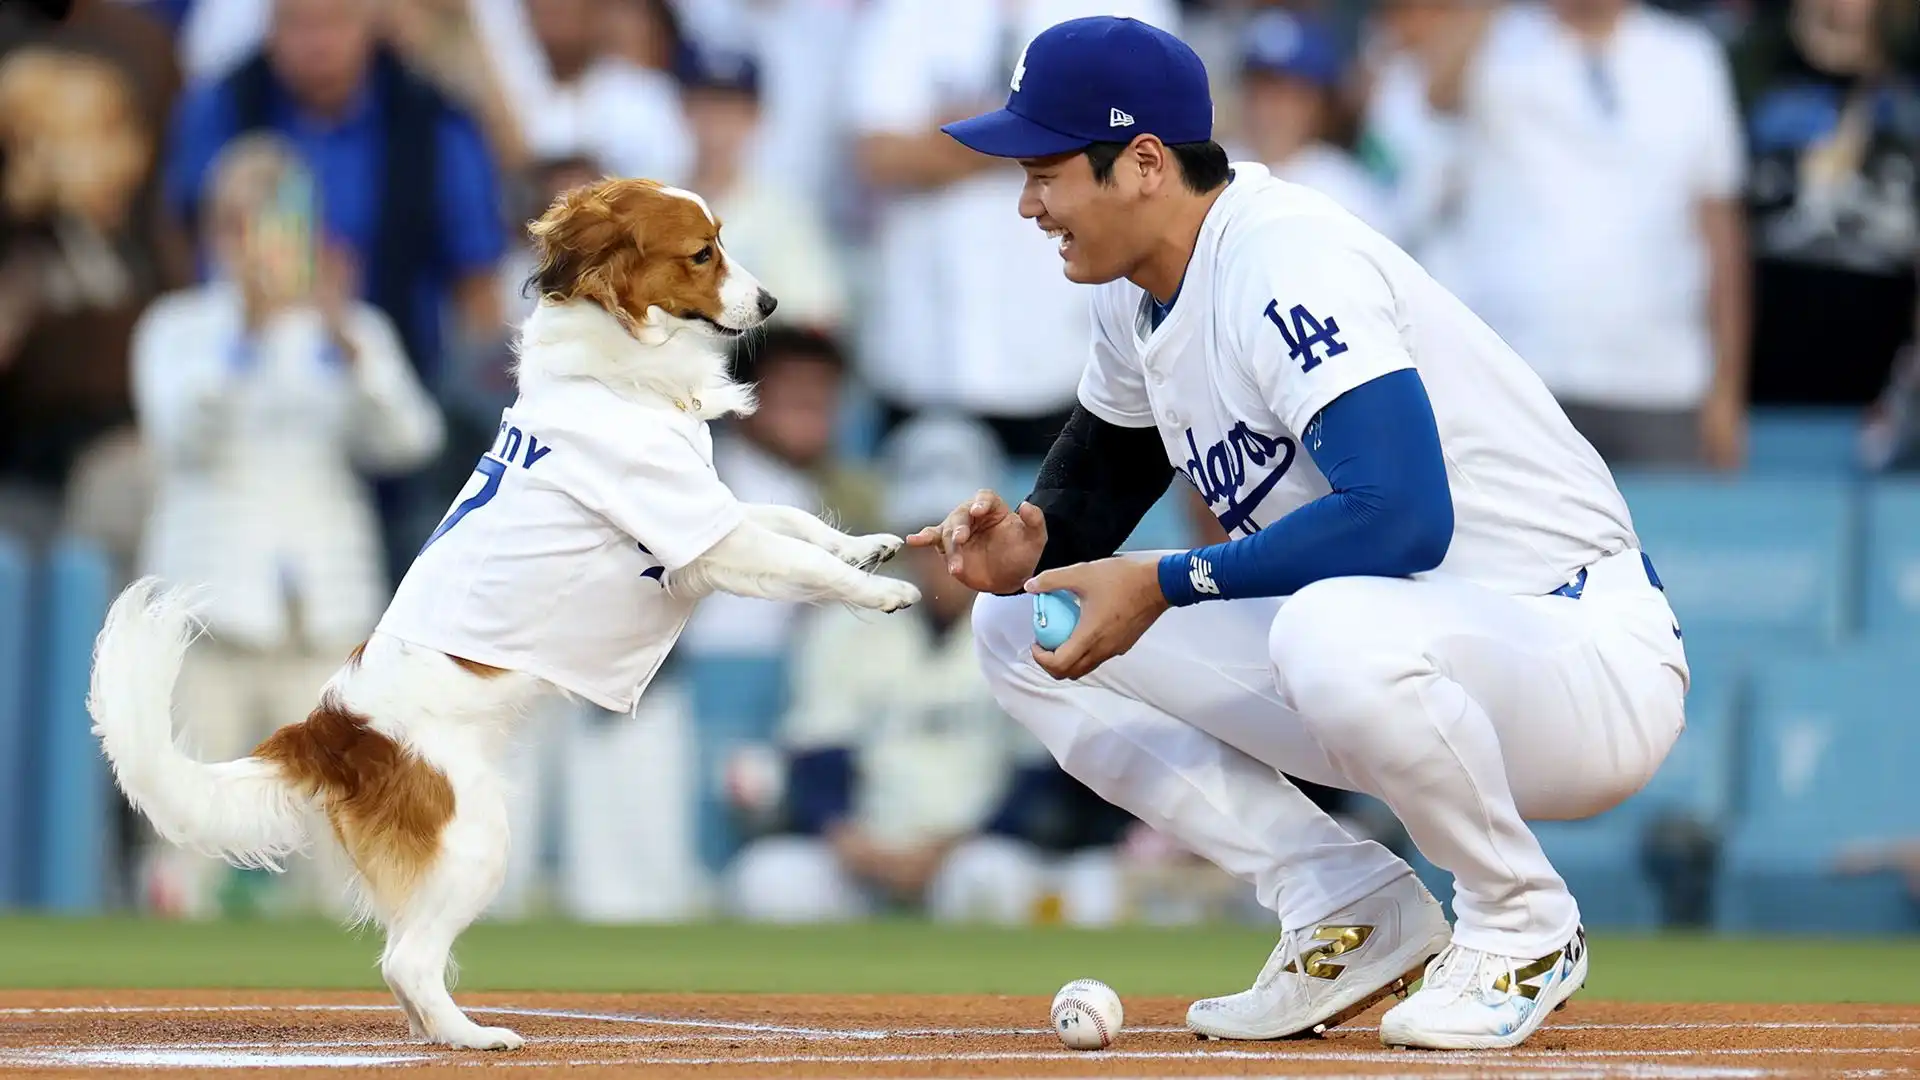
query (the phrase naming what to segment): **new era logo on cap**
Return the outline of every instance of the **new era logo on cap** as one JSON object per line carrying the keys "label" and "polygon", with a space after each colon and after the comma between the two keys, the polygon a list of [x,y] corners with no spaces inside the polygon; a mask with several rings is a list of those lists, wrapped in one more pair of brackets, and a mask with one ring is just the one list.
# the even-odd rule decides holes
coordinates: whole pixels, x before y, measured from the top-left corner
{"label": "new era logo on cap", "polygon": [[1214,111],[1205,67],[1197,55],[1174,35],[1133,18],[1090,17],[1058,23],[1032,39],[1015,64],[1005,108],[945,126],[941,129],[977,152],[1008,158],[1042,158],[1079,151],[1094,143],[1117,141],[1150,134],[1171,145],[1210,141]]}

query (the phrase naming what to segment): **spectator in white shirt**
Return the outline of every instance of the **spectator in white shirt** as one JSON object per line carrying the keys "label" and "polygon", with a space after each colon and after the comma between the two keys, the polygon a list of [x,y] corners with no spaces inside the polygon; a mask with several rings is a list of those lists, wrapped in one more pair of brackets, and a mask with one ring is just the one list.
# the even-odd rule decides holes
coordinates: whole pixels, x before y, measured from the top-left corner
{"label": "spectator in white shirt", "polygon": [[[1048,886],[1045,860],[1036,844],[995,827],[1020,816],[1005,810],[1018,771],[1045,752],[997,707],[978,671],[967,630],[974,595],[947,576],[939,554],[918,548],[901,552],[901,571],[922,584],[926,598],[905,623],[882,623],[854,612],[824,609],[800,646],[794,699],[779,732],[791,766],[785,792],[791,832],[757,840],[743,851],[728,872],[731,907],[744,918],[778,923],[857,919],[891,907],[923,910],[936,920],[1017,923],[1031,919]],[[1003,466],[991,432],[975,421],[931,414],[902,424],[884,447],[886,528],[902,529],[940,514],[941,500],[964,499],[997,476]]]}
{"label": "spectator in white shirt", "polygon": [[1241,123],[1249,152],[1281,178],[1322,192],[1375,229],[1398,241],[1401,234],[1384,186],[1351,154],[1330,140],[1346,66],[1341,45],[1328,27],[1313,17],[1275,8],[1258,13],[1247,25],[1241,68]]}
{"label": "spectator in white shirt", "polygon": [[1473,5],[1457,11],[1428,68],[1432,103],[1459,116],[1460,294],[1534,366],[1596,449],[1616,465],[1739,465],[1744,457],[1748,349],[1747,259],[1741,194],[1746,164],[1729,66],[1716,39],[1701,26],[1633,0],[1552,0],[1544,4]]}
{"label": "spectator in white shirt", "polygon": [[540,53],[526,70],[508,70],[504,77],[517,95],[521,131],[531,157],[539,160],[583,151],[604,164],[614,175],[644,177],[676,184],[685,183],[694,153],[672,75],[617,53],[606,29],[621,0],[524,0],[526,16]]}
{"label": "spectator in white shirt", "polygon": [[[133,335],[132,358],[136,420],[156,466],[157,486],[139,571],[206,588],[201,616],[210,632],[188,652],[176,692],[186,737],[208,761],[239,758],[271,730],[310,711],[325,680],[374,626],[388,597],[380,530],[363,472],[396,473],[415,467],[439,450],[443,420],[413,373],[389,319],[354,296],[346,268],[319,245],[314,180],[279,137],[254,133],[229,142],[209,174],[206,225],[215,274],[210,283],[163,296],[144,314]],[[149,903],[170,914],[210,914],[223,863],[161,844],[147,883]],[[331,873],[314,873],[313,885],[338,882]],[[310,898],[328,906],[339,899],[331,893]]]}
{"label": "spectator in white shirt", "polygon": [[1024,180],[1019,168],[969,151],[938,131],[940,124],[1002,103],[1025,44],[1050,25],[1079,16],[1124,14],[1177,31],[1177,6],[1170,0],[1010,0],[1000,3],[941,0],[872,0],[863,12],[851,62],[850,115],[862,178],[878,194],[859,350],[862,372],[886,408],[886,426],[922,410],[959,410],[991,423],[1010,456],[1043,457],[1071,410],[1086,352],[1088,293],[1062,276],[1050,242],[1034,224],[1013,213]]}
{"label": "spectator in white shirt", "polygon": [[780,300],[773,322],[828,332],[838,331],[847,307],[842,275],[826,224],[815,206],[778,176],[757,167],[755,151],[763,131],[759,64],[750,54],[713,48],[684,50],[681,71],[683,104],[697,152],[689,186],[706,198],[723,225],[727,255],[752,272]]}

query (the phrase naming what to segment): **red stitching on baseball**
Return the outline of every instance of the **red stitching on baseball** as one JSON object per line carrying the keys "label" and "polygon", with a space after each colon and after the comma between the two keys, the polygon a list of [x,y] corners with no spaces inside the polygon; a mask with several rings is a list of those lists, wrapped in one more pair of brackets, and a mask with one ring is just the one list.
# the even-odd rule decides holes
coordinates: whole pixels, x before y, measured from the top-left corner
{"label": "red stitching on baseball", "polygon": [[1098,1009],[1095,1009],[1086,999],[1070,998],[1060,1002],[1055,1006],[1052,1017],[1057,1031],[1059,1024],[1060,1011],[1070,1006],[1078,1006],[1093,1022],[1100,1037],[1102,1049],[1111,1045],[1111,1038]]}

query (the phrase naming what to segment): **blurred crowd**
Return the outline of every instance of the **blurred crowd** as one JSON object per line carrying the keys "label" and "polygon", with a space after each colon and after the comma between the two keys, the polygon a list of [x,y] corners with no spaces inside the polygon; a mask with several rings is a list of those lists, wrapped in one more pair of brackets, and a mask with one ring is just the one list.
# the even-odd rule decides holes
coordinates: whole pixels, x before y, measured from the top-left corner
{"label": "blurred crowd", "polygon": [[[1070,410],[1086,349],[1086,303],[1039,231],[1014,213],[1021,173],[942,137],[939,123],[1000,105],[1024,43],[1047,24],[1087,14],[1129,14],[1181,32],[1213,72],[1219,142],[1337,200],[1417,256],[1520,350],[1610,462],[1634,468],[1740,469],[1752,405],[1856,408],[1869,466],[1899,465],[1915,442],[1920,109],[1911,0],[1292,0],[82,0],[60,27],[0,5],[0,528],[36,543],[74,532],[105,544],[122,570],[208,585],[208,636],[194,647],[179,690],[185,735],[209,757],[231,757],[307,709],[320,683],[377,619],[390,588],[464,482],[512,397],[511,348],[529,262],[523,226],[558,192],[603,174],[650,176],[702,192],[716,209],[730,253],[781,298],[775,324],[739,357],[742,376],[760,382],[761,412],[720,432],[716,463],[741,498],[824,510],[857,530],[910,531],[975,489],[1028,476]],[[907,906],[948,918],[1106,920],[1216,908],[1230,892],[1079,788],[995,708],[972,664],[967,597],[932,562],[906,558],[930,602],[888,621],[718,597],[689,626],[674,663],[773,673],[779,688],[718,738],[695,700],[679,758],[699,764],[683,802],[718,804],[726,838],[695,849],[707,907],[770,920],[840,918]],[[137,843],[127,902],[186,916],[246,905],[244,879]],[[603,753],[531,753],[530,807],[565,821]],[[601,741],[620,718],[565,716],[550,728]],[[1218,528],[1191,498],[1186,540],[1213,539]],[[573,843],[640,843],[588,820]],[[531,825],[534,863],[556,825]],[[1315,794],[1361,820],[1368,808]]]}

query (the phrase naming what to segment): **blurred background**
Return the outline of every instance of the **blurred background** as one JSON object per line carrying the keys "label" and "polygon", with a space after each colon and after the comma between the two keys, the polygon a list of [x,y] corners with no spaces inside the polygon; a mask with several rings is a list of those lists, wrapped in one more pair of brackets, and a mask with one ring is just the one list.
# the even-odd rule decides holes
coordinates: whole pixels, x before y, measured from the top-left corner
{"label": "blurred background", "polygon": [[[110,595],[137,573],[206,585],[208,634],[189,654],[176,705],[184,736],[206,757],[232,758],[307,709],[460,488],[513,396],[509,344],[527,310],[525,225],[557,192],[605,173],[654,177],[702,191],[723,219],[729,249],[782,299],[775,324],[738,359],[763,408],[718,433],[717,467],[742,498],[831,512],[855,531],[911,531],[983,485],[1021,496],[1070,407],[1086,348],[1085,297],[1016,206],[1019,169],[962,150],[937,125],[1000,104],[1018,52],[1042,27],[1077,15],[1127,13],[1178,31],[1209,61],[1223,144],[1333,197],[1407,248],[1516,345],[1615,469],[1683,624],[1694,675],[1687,734],[1647,790],[1599,819],[1539,830],[1594,928],[1915,932],[1920,920],[1920,361],[1915,360],[1920,227],[1920,97],[1912,0],[1297,0],[82,0],[62,25],[0,4],[0,908],[261,920],[344,911],[337,868],[301,860],[287,875],[249,873],[159,846],[111,789],[84,712],[91,643]],[[516,757],[515,867],[492,917],[648,924],[720,917],[787,923],[889,918],[1089,926],[1259,922],[1249,892],[1085,792],[995,707],[973,665],[966,594],[912,552],[889,571],[920,579],[929,602],[890,619],[721,597],[706,602],[633,717],[559,704],[529,724]],[[1218,530],[1179,479],[1129,546],[1186,547]],[[1313,790],[1332,811],[1403,852],[1448,893],[1377,803]]]}

